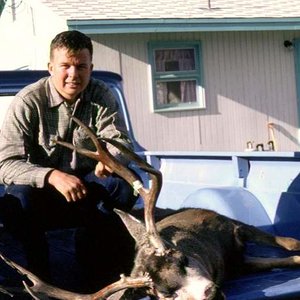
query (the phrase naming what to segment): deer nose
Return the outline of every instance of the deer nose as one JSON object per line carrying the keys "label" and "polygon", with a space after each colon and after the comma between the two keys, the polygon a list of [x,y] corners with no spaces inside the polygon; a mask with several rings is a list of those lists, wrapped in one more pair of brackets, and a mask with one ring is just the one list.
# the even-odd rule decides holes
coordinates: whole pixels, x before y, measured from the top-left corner
{"label": "deer nose", "polygon": [[165,297],[161,300],[180,300],[177,298],[177,294],[175,297],[174,295],[170,297]]}

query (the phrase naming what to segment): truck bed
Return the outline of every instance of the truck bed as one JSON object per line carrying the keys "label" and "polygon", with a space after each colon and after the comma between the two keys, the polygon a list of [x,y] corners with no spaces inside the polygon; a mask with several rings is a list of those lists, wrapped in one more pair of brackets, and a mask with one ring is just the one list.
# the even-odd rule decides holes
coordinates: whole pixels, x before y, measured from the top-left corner
{"label": "truck bed", "polygon": [[[272,271],[256,273],[242,276],[237,279],[230,280],[225,283],[223,290],[228,300],[248,300],[271,299],[300,299],[300,268],[298,269],[273,269]],[[54,284],[65,289],[82,292],[83,286],[81,275],[75,259],[75,251],[73,245],[73,234],[72,230],[64,230],[62,231],[50,232],[48,235],[51,252],[51,262]],[[16,272],[2,262],[0,262],[0,300],[12,299],[10,295],[5,294],[1,288],[9,292],[14,295],[13,299],[26,300],[31,298],[24,290],[21,282],[23,278]],[[15,241],[4,231],[0,231],[0,251],[8,256],[20,264],[25,263],[22,250],[19,244]],[[261,256],[282,256],[290,254],[286,251],[272,248],[249,245],[249,253],[255,253]]]}
{"label": "truck bed", "polygon": [[[227,299],[234,300],[248,300],[271,299],[300,299],[300,269],[290,269],[286,268],[284,269],[274,269],[270,271],[266,271],[242,276],[236,279],[227,281],[224,286],[223,290],[227,297]],[[254,251],[258,256],[273,257],[281,257],[291,255],[288,251],[283,251],[278,249],[261,247],[252,245],[252,253]],[[300,255],[300,253],[292,253]]]}
{"label": "truck bed", "polygon": [[[176,209],[189,206],[213,209],[220,213],[258,227],[271,233],[300,238],[300,152],[236,152],[232,153],[220,152],[180,152],[153,152],[145,151],[138,143],[134,137],[122,89],[122,78],[116,73],[95,71],[94,76],[105,81],[110,87],[118,99],[120,106],[120,111],[124,117],[129,135],[133,141],[135,150],[155,167],[161,170],[164,181],[161,193],[157,204],[158,208],[167,208]],[[271,271],[242,276],[237,279],[226,282],[223,289],[228,300],[289,299],[300,299],[300,268],[298,269],[275,269]],[[82,278],[76,263],[72,230],[63,230],[48,233],[51,252],[51,262],[54,284],[62,288],[80,292],[82,288]],[[26,85],[44,76],[48,75],[48,71],[0,71],[0,125],[6,109],[13,95]],[[14,299],[31,299],[22,287],[22,278],[13,270],[0,261],[0,299],[12,299],[10,293],[14,295]],[[20,264],[24,263],[23,253],[19,244],[10,237],[4,229],[0,227],[0,251]],[[263,256],[280,256],[290,254],[280,250],[249,245],[248,252]],[[147,184],[147,177],[143,173],[142,177]],[[140,201],[137,206],[142,205]]]}

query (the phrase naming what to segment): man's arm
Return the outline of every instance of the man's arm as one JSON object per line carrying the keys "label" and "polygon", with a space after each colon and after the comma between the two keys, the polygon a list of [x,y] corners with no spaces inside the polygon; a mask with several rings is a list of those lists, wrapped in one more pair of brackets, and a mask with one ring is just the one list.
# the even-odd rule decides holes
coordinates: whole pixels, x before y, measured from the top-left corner
{"label": "man's arm", "polygon": [[86,194],[87,194],[87,190],[85,186],[81,180],[77,177],[58,170],[52,170],[47,174],[46,179],[47,184],[51,185],[63,195],[68,202],[75,202],[84,198],[85,198]]}
{"label": "man's arm", "polygon": [[0,182],[7,185],[16,184],[29,185],[35,187],[41,188],[47,185],[51,185],[63,195],[68,202],[80,200],[86,196],[86,188],[80,179],[74,176],[50,167],[44,167],[30,162],[30,154],[26,148],[33,148],[37,146],[31,138],[36,135],[33,129],[35,125],[33,121],[38,119],[36,116],[32,119],[33,110],[23,103],[22,99],[15,98],[15,101],[9,109],[3,126],[0,133]]}
{"label": "man's arm", "polygon": [[22,98],[17,95],[9,107],[0,132],[0,182],[4,184],[28,184],[37,187],[43,187],[44,185],[45,177],[52,168],[46,168],[30,163],[29,162],[29,157],[26,149],[34,137],[35,133],[31,130],[35,127],[34,120],[38,118],[34,114],[29,106],[25,104]]}

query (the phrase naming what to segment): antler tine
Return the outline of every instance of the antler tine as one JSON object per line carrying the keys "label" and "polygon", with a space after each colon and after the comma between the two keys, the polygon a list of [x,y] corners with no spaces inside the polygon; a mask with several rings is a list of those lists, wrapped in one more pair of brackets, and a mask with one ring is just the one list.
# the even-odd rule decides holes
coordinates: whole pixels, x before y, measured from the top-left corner
{"label": "antler tine", "polygon": [[93,300],[100,300],[105,299],[109,296],[121,290],[123,290],[129,288],[134,288],[151,287],[153,284],[152,280],[148,274],[147,274],[134,278],[130,277],[126,277],[123,275],[121,275],[121,279],[111,284],[97,292],[93,294]]}
{"label": "antler tine", "polygon": [[63,290],[46,283],[40,279],[35,275],[26,269],[4,256],[4,255],[0,254],[1,259],[10,266],[14,269],[18,271],[21,275],[24,275],[34,284],[30,287],[24,280],[23,283],[28,293],[35,299],[49,299],[45,296],[55,297],[58,299],[70,300],[73,299],[87,300],[92,299],[90,295],[86,295],[78,294]]}
{"label": "antler tine", "polygon": [[23,283],[28,293],[35,299],[39,300],[43,300],[50,299],[47,297],[52,297],[56,299],[67,300],[103,300],[108,298],[108,297],[121,290],[129,288],[135,288],[148,287],[152,286],[152,281],[148,274],[136,278],[126,277],[121,274],[121,279],[111,284],[92,294],[84,294],[72,292],[59,288],[44,282],[35,275],[29,271],[9,259],[0,253],[1,259],[13,268],[17,270],[20,274],[25,275],[34,284],[30,287],[24,280]]}
{"label": "antler tine", "polygon": [[140,191],[140,194],[144,200],[145,204],[145,211],[144,213],[146,229],[148,233],[152,243],[157,250],[157,251],[162,253],[165,251],[165,247],[158,233],[155,222],[154,215],[154,211],[158,196],[160,192],[162,185],[162,175],[160,171],[154,168],[134,152],[130,150],[125,146],[118,141],[106,138],[103,138],[103,140],[111,144],[117,148],[126,156],[135,162],[143,170],[149,173],[151,181],[151,188],[148,190],[144,189]]}

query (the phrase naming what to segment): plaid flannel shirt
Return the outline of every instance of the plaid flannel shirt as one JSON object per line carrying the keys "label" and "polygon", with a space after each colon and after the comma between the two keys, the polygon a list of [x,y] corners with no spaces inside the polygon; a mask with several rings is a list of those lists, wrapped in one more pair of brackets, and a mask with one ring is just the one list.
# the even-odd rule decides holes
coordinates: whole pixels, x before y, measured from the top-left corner
{"label": "plaid flannel shirt", "polygon": [[[71,113],[93,129],[97,136],[116,139],[132,149],[132,144],[128,137],[126,127],[122,115],[118,114],[109,121],[109,116],[118,109],[118,104],[113,94],[103,82],[91,78],[90,83],[77,100],[73,108],[68,107],[53,85],[51,77],[46,77],[22,89],[14,98],[7,112],[0,134],[0,182],[7,185],[14,184],[25,184],[37,187],[43,187],[45,183],[45,177],[51,170],[56,169],[75,174],[83,174],[94,169],[96,162],[77,153],[54,143],[54,139],[64,140],[91,149],[91,142],[83,131],[67,116],[71,109]],[[108,150],[115,156],[122,160],[122,154],[114,147],[108,145]]]}

